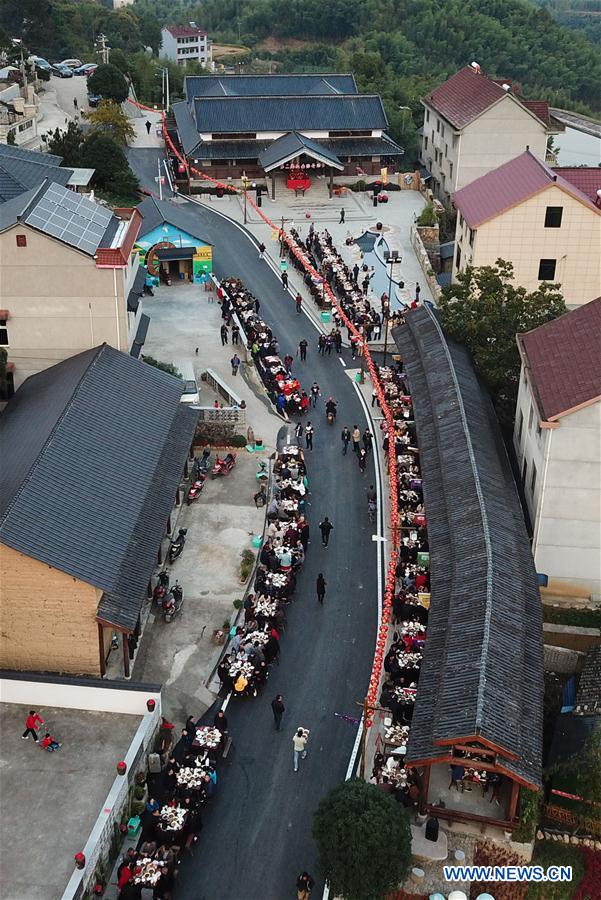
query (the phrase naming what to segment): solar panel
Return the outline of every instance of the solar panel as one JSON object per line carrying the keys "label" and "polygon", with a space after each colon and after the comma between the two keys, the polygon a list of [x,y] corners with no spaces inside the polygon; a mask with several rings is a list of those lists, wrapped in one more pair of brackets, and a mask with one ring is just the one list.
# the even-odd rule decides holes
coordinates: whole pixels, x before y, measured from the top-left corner
{"label": "solar panel", "polygon": [[76,194],[61,186],[53,183],[49,185],[43,196],[30,212],[26,219],[28,224],[73,246],[91,255],[95,253],[106,230],[113,216],[112,212],[85,198]]}

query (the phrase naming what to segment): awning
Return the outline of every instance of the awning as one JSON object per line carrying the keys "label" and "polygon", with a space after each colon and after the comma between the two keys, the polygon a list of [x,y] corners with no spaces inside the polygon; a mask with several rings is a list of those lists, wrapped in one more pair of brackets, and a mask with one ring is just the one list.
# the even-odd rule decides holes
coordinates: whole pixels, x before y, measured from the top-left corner
{"label": "awning", "polygon": [[139,298],[142,296],[147,273],[145,266],[140,266],[128,295],[127,300],[127,308],[129,312],[136,312],[139,304]]}
{"label": "awning", "polygon": [[421,178],[424,182],[428,180],[432,177],[431,173],[424,167],[423,166],[420,170],[420,176]]}
{"label": "awning", "polygon": [[192,259],[196,251],[196,247],[174,247],[170,248],[163,248],[155,251],[157,258],[161,261],[173,261],[187,259]]}
{"label": "awning", "polygon": [[268,172],[303,154],[321,162],[325,165],[342,171],[345,167],[336,154],[314,141],[297,132],[290,132],[277,139],[265,150],[259,154],[258,161],[264,171]]}
{"label": "awning", "polygon": [[150,321],[150,317],[146,314],[142,314],[139,321],[138,326],[130,352],[130,355],[135,358],[139,358],[141,350],[145,342]]}

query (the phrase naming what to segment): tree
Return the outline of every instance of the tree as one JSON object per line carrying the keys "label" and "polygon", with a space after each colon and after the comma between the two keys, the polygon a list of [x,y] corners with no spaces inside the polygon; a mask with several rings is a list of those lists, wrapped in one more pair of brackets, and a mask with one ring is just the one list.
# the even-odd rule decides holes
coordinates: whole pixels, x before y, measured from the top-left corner
{"label": "tree", "polygon": [[520,370],[520,359],[516,341],[516,334],[534,329],[566,312],[566,307],[559,289],[560,285],[542,282],[538,290],[529,293],[522,287],[513,285],[513,265],[499,258],[494,266],[468,267],[457,275],[457,282],[444,288],[439,303],[443,327],[450,337],[465,345],[472,355],[476,366],[493,397],[499,417],[504,424],[510,424],[513,420]]}
{"label": "tree", "polygon": [[95,169],[95,174],[93,179],[94,185],[104,191],[117,196],[121,200],[137,200],[138,182],[128,163],[122,148],[118,145],[114,138],[100,131],[92,133],[84,143],[82,151],[81,165]]}
{"label": "tree", "polygon": [[6,140],[7,145],[15,145],[16,141],[15,133],[13,129],[7,133]]}
{"label": "tree", "polygon": [[62,165],[69,166],[77,167],[81,166],[82,149],[84,141],[84,137],[81,127],[74,121],[70,121],[66,130],[56,128],[47,141],[47,147],[49,152],[62,157]]}
{"label": "tree", "polygon": [[344,896],[345,900],[379,900],[388,892],[396,889],[407,873],[411,858],[411,833],[407,816],[402,805],[380,789],[359,779],[352,779],[336,786],[319,805],[313,821],[313,835],[318,847],[320,873],[329,882],[331,896]]}
{"label": "tree", "polygon": [[129,71],[129,66],[127,57],[124,51],[119,48],[113,48],[110,53],[110,60],[112,65],[119,69],[122,74],[127,75]]}
{"label": "tree", "polygon": [[90,93],[98,95],[106,99],[113,100],[119,103],[123,102],[127,98],[129,91],[128,84],[124,76],[117,67],[110,64],[98,65],[98,67],[88,79],[88,88]]}
{"label": "tree", "polygon": [[93,133],[99,131],[108,131],[118,144],[125,146],[135,137],[135,131],[128,117],[123,111],[120,105],[111,100],[102,100],[96,110],[86,113],[86,120],[91,124]]}

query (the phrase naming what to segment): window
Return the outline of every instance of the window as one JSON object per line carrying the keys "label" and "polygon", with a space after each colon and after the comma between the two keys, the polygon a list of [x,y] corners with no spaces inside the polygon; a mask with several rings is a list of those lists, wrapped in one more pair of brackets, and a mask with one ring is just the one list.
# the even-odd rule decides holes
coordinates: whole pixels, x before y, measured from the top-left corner
{"label": "window", "polygon": [[372,129],[368,129],[346,130],[342,129],[340,130],[333,130],[328,132],[329,136],[333,138],[350,137],[372,137]]}
{"label": "window", "polygon": [[470,228],[469,231],[469,245],[473,247],[475,236],[475,230]]}
{"label": "window", "polygon": [[7,346],[9,343],[6,319],[0,319],[0,346]]}
{"label": "window", "polygon": [[526,482],[528,467],[527,461],[524,457],[522,472],[522,483],[525,487]]}
{"label": "window", "polygon": [[440,133],[440,120],[437,120],[437,129],[436,127],[437,133]]}
{"label": "window", "polygon": [[246,133],[240,132],[235,134],[225,133],[212,133],[212,140],[256,140],[256,133]]}
{"label": "window", "polygon": [[28,129],[33,127],[33,120],[31,119],[23,123],[18,126],[18,132],[20,133]]}
{"label": "window", "polygon": [[441,137],[445,138],[444,137],[445,133],[445,129],[444,126],[441,126]]}
{"label": "window", "polygon": [[424,150],[427,150],[428,146],[428,137],[424,137]]}
{"label": "window", "polygon": [[451,161],[449,164],[449,173],[451,180],[453,176],[453,164]]}
{"label": "window", "polygon": [[463,214],[459,213],[459,225],[460,229],[462,229],[464,224],[464,220],[462,215]]}
{"label": "window", "polygon": [[535,489],[537,476],[537,471],[535,463],[533,461],[530,483],[530,490],[533,495]]}
{"label": "window", "polygon": [[541,259],[539,263],[538,280],[550,281],[554,280],[556,268],[556,259]]}
{"label": "window", "polygon": [[534,414],[534,407],[531,405],[530,407],[528,423],[528,430],[531,431],[532,427],[533,420]]}
{"label": "window", "polygon": [[448,157],[448,146],[445,142],[445,157]]}
{"label": "window", "polygon": [[430,114],[429,110],[426,110],[426,122],[429,122],[430,118]]}
{"label": "window", "polygon": [[561,228],[563,208],[559,207],[550,206],[546,208],[545,221],[545,228]]}
{"label": "window", "polygon": [[522,435],[523,431],[524,418],[522,410],[520,410],[518,420],[518,444],[521,444]]}
{"label": "window", "polygon": [[458,245],[456,253],[456,268],[460,270],[461,262],[461,249]]}
{"label": "window", "polygon": [[26,247],[27,245],[27,238],[25,234],[17,234],[16,237],[16,243],[17,247]]}
{"label": "window", "polygon": [[7,371],[5,377],[5,384],[4,388],[0,387],[0,401],[5,402],[9,400],[14,393],[14,375],[12,371]]}

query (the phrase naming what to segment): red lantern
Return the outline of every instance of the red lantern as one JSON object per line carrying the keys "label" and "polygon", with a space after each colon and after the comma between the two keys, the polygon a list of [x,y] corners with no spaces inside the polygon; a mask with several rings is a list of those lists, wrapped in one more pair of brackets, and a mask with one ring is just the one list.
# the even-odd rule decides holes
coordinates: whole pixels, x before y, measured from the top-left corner
{"label": "red lantern", "polygon": [[117,771],[120,776],[124,776],[126,774],[127,770],[127,764],[123,761],[119,761],[116,767]]}
{"label": "red lantern", "polygon": [[83,852],[79,852],[74,855],[74,859],[76,868],[80,870],[85,868],[86,860],[85,856]]}
{"label": "red lantern", "polygon": [[153,712],[155,710],[156,704],[155,700],[151,698],[149,698],[146,703],[147,709],[149,712]]}
{"label": "red lantern", "polygon": [[309,219],[311,218],[311,214],[308,212],[306,212],[305,216],[308,220]]}

